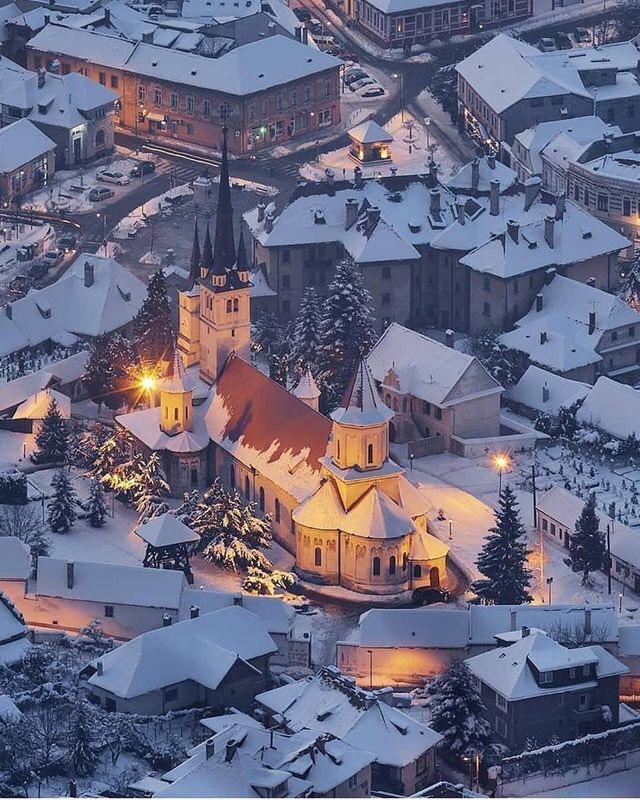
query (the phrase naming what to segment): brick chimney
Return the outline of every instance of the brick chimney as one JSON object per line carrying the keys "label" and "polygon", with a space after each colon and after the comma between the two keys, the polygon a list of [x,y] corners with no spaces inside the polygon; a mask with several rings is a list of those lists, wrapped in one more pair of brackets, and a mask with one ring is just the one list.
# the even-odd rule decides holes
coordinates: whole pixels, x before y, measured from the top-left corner
{"label": "brick chimney", "polygon": [[543,297],[542,293],[538,293],[536,296],[536,312],[541,312],[543,308]]}
{"label": "brick chimney", "polygon": [[453,330],[449,328],[445,331],[446,341],[446,346],[453,349],[454,347],[454,335],[455,335]]}
{"label": "brick chimney", "polygon": [[88,261],[84,262],[84,286],[88,288],[92,286],[94,282],[95,275],[94,270],[94,264]]}
{"label": "brick chimney", "polygon": [[440,190],[435,188],[430,190],[430,212],[440,211]]}
{"label": "brick chimney", "polygon": [[556,220],[562,220],[566,209],[566,199],[564,194],[558,193],[555,199],[555,216]]}
{"label": "brick chimney", "polygon": [[525,197],[524,210],[528,211],[537,196],[540,189],[540,178],[534,177],[529,179],[524,183],[525,191]]}
{"label": "brick chimney", "polygon": [[494,153],[490,153],[487,157],[487,164],[490,170],[495,170],[496,166],[496,158]]}
{"label": "brick chimney", "polygon": [[521,637],[524,638],[529,636],[530,634],[530,629],[527,625],[523,625],[521,629]]}
{"label": "brick chimney", "polygon": [[507,231],[509,235],[513,242],[517,244],[519,241],[519,222],[513,219],[509,219],[507,223]]}
{"label": "brick chimney", "polygon": [[475,194],[478,190],[479,182],[479,175],[480,167],[478,158],[475,158],[471,164],[471,189]]}
{"label": "brick chimney", "polygon": [[547,342],[547,332],[545,331],[541,331],[539,335],[539,342],[541,346]]}
{"label": "brick chimney", "polygon": [[545,285],[550,285],[552,282],[556,274],[556,270],[555,267],[550,267],[545,270]]}
{"label": "brick chimney", "polygon": [[192,605],[190,608],[190,619],[195,619],[199,617],[200,611],[200,607],[196,605]]}
{"label": "brick chimney", "polygon": [[66,567],[66,579],[67,589],[74,589],[74,561],[68,561]]}
{"label": "brick chimney", "polygon": [[261,202],[259,202],[257,208],[257,221],[260,223],[264,221],[265,215],[265,204]]}
{"label": "brick chimney", "polygon": [[588,322],[588,334],[591,335],[595,332],[596,324],[596,312],[593,310],[589,311]]}
{"label": "brick chimney", "polygon": [[547,403],[549,399],[550,395],[550,391],[546,383],[545,383],[542,388],[542,401],[543,403]]}
{"label": "brick chimney", "polygon": [[243,607],[243,597],[241,593],[237,592],[233,594],[233,605]]}
{"label": "brick chimney", "polygon": [[377,206],[370,206],[367,210],[367,222],[369,226],[373,227],[379,222],[380,218],[380,208]]}
{"label": "brick chimney", "polygon": [[214,756],[215,752],[215,743],[212,736],[212,738],[206,741],[205,750],[205,755],[206,761],[210,759]]}
{"label": "brick chimney", "polygon": [[347,198],[345,201],[345,230],[349,229],[356,223],[358,212],[358,202],[356,198]]}
{"label": "brick chimney", "polygon": [[162,619],[162,627],[168,627],[172,625],[172,617],[168,613],[164,613]]}
{"label": "brick chimney", "polygon": [[466,220],[465,206],[464,202],[458,201],[456,203],[456,208],[457,220],[459,224],[464,225]]}
{"label": "brick chimney", "polygon": [[364,183],[362,175],[362,170],[358,165],[354,169],[354,182],[355,188],[359,189],[363,188]]}
{"label": "brick chimney", "polygon": [[11,303],[7,303],[5,306],[5,312],[6,316],[8,319],[12,319],[12,307]]}
{"label": "brick chimney", "polygon": [[96,663],[96,669],[97,675],[101,676],[103,673],[103,664],[102,660],[98,660]]}
{"label": "brick chimney", "polygon": [[233,738],[228,740],[225,746],[225,762],[230,762],[233,758],[238,746],[238,742]]}
{"label": "brick chimney", "polygon": [[490,183],[490,213],[493,217],[499,215],[499,207],[500,185],[500,181],[493,179]]}
{"label": "brick chimney", "polygon": [[42,89],[44,87],[46,79],[46,72],[44,68],[40,67],[37,73],[37,83],[38,89]]}

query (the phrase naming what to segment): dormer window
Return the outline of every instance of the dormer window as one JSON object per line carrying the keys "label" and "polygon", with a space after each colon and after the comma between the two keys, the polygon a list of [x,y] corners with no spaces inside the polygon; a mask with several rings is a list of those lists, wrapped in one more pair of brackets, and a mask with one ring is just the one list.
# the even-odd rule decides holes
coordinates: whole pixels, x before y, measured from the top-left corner
{"label": "dormer window", "polygon": [[553,683],[553,671],[545,671],[540,673],[539,681],[540,685],[547,685]]}

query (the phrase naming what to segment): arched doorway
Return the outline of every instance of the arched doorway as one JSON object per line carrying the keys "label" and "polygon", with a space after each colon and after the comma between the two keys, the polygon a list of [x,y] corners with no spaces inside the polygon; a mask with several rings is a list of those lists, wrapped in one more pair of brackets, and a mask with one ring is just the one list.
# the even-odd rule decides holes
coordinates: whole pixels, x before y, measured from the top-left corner
{"label": "arched doorway", "polygon": [[440,585],[439,571],[438,567],[433,566],[430,570],[430,585],[433,587],[439,587]]}

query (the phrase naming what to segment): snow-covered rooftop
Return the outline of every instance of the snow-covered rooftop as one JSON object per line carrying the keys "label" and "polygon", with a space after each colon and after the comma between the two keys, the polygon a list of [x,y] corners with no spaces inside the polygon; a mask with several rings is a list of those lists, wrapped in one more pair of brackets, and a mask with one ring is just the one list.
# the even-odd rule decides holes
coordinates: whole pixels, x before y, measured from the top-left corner
{"label": "snow-covered rooftop", "polygon": [[509,167],[499,161],[494,157],[485,155],[482,157],[478,157],[462,166],[457,172],[446,181],[446,187],[457,193],[486,194],[490,192],[491,182],[496,180],[500,182],[500,192],[505,192],[517,182],[517,173]]}
{"label": "snow-covered rooftop", "polygon": [[28,578],[31,573],[31,559],[30,550],[28,546],[15,536],[2,536],[0,539],[0,580],[23,580]]}
{"label": "snow-covered rooftop", "polygon": [[50,406],[52,401],[56,402],[62,419],[70,419],[71,415],[71,401],[69,397],[50,388],[46,388],[34,394],[22,402],[15,411],[12,418],[19,419],[42,420],[45,416]]}
{"label": "snow-covered rooftop", "polygon": [[140,280],[114,260],[84,253],[80,255],[66,272],[56,282],[41,289],[33,289],[24,297],[0,309],[0,357],[30,346],[34,346],[49,340],[71,342],[79,336],[96,336],[118,329],[131,321],[141,306],[146,294],[145,286]]}
{"label": "snow-covered rooftop", "polygon": [[393,418],[393,411],[384,404],[379,394],[366,361],[362,359],[339,407],[332,412],[331,416],[334,421],[342,425],[367,427],[384,424]]}
{"label": "snow-covered rooftop", "polygon": [[179,618],[184,619],[190,618],[190,610],[192,606],[196,606],[200,609],[200,613],[205,614],[232,605],[239,605],[260,618],[270,634],[283,634],[288,635],[292,629],[295,617],[295,610],[291,605],[277,597],[259,596],[238,593],[192,589],[185,586],[180,599]]}
{"label": "snow-covered rooftop", "polygon": [[361,123],[348,131],[349,137],[362,144],[371,144],[379,142],[392,142],[394,137],[374,120],[370,119]]}
{"label": "snow-covered rooftop", "polygon": [[[102,688],[122,698],[136,697],[189,679],[213,690],[217,688],[233,667],[242,661],[247,674],[255,673],[256,669],[247,662],[276,651],[275,645],[258,617],[236,606],[226,608],[144,633],[93,661],[92,665],[96,671],[87,679],[90,685]],[[97,669],[97,661],[102,662],[102,674]]]}
{"label": "snow-covered rooftop", "polygon": [[436,609],[419,608],[415,609],[372,609],[361,615],[359,622],[358,642],[361,647],[392,648],[397,647],[414,648],[463,648],[467,646],[469,633],[469,615],[467,610],[459,609]]}
{"label": "snow-covered rooftop", "polygon": [[568,379],[531,364],[517,383],[508,389],[505,395],[507,399],[541,412],[557,414],[561,407],[567,408],[575,403],[584,399],[592,387],[588,384]]}
{"label": "snow-covered rooftop", "polygon": [[169,512],[168,512],[151,519],[135,529],[135,533],[142,539],[153,547],[160,548],[171,545],[191,543],[199,540],[199,535]]}
{"label": "snow-covered rooftop", "polygon": [[[178,609],[185,579],[183,572],[100,562],[78,561],[69,562],[65,559],[40,556],[38,561],[36,595],[88,601],[99,603]],[[69,580],[69,563],[73,563],[73,579]]]}
{"label": "snow-covered rooftop", "polygon": [[493,394],[501,392],[502,388],[498,383],[475,358],[394,322],[384,332],[367,357],[367,363],[375,380],[401,393],[405,393],[442,407],[452,406],[481,394]]}
{"label": "snow-covered rooftop", "polygon": [[605,376],[600,376],[586,398],[578,412],[577,418],[580,422],[592,425],[618,438],[625,438],[633,433],[640,439],[640,392],[631,386],[620,383]]}
{"label": "snow-covered rooftop", "polygon": [[31,122],[27,119],[21,119],[0,129],[0,173],[10,173],[51,152],[55,149],[56,143],[43,133]]}

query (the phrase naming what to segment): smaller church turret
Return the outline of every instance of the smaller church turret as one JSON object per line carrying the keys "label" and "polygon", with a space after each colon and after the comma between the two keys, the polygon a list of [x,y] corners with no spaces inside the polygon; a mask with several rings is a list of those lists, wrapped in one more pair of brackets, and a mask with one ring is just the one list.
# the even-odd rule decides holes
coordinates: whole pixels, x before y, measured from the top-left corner
{"label": "smaller church turret", "polygon": [[331,414],[334,423],[333,430],[332,461],[340,470],[353,468],[363,471],[367,471],[380,469],[389,456],[389,423],[394,413],[382,402],[364,358],[360,363],[353,379],[346,392],[342,405]]}
{"label": "smaller church turret", "polygon": [[167,435],[173,435],[192,430],[193,405],[192,400],[192,389],[187,386],[185,369],[179,352],[175,350],[171,374],[165,377],[159,384],[161,414],[160,419],[160,427]]}
{"label": "smaller church turret", "polygon": [[309,368],[305,371],[293,390],[293,394],[299,399],[307,405],[317,411],[319,410],[319,402],[320,392]]}

